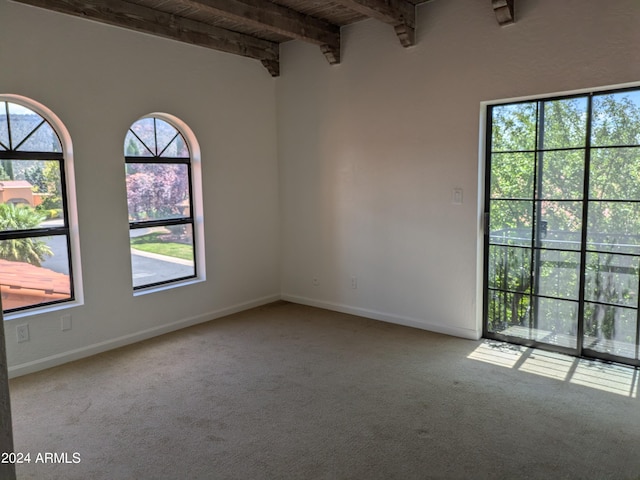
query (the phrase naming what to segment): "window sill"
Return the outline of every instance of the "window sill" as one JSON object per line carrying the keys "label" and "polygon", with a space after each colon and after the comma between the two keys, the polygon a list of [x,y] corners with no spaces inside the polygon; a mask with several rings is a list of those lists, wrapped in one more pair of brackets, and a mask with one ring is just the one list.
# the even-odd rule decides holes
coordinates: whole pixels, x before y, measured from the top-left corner
{"label": "window sill", "polygon": [[196,284],[205,281],[205,278],[199,277],[173,283],[145,288],[138,289],[133,291],[133,296],[135,297],[174,289],[180,287]]}
{"label": "window sill", "polygon": [[4,321],[8,321],[20,319],[62,311],[75,308],[84,304],[81,302],[76,300],[58,304],[31,308],[27,310],[24,310],[3,314]]}

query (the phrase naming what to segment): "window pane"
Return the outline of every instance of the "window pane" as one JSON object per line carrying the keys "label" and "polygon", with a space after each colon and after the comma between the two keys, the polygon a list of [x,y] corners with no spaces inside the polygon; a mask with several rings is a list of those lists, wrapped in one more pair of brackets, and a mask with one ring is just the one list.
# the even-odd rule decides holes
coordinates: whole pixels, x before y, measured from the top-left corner
{"label": "window pane", "polygon": [[510,245],[514,245],[531,246],[533,210],[533,202],[521,201],[508,201],[494,200],[491,204],[490,218],[489,222],[490,238],[491,243]]}
{"label": "window pane", "polygon": [[490,287],[515,292],[530,292],[531,270],[530,272],[531,260],[531,250],[523,248],[513,248],[495,245],[491,245],[489,256],[489,275],[488,282]]}
{"label": "window pane", "polygon": [[0,231],[30,229],[48,226],[52,223],[56,225],[62,225],[64,218],[60,169],[60,162],[53,160],[49,161],[21,160],[0,160],[0,215]]}
{"label": "window pane", "polygon": [[538,174],[542,176],[542,187],[540,192],[538,192],[538,198],[555,199],[566,199],[579,200],[583,198],[584,166],[585,158],[584,151],[581,150],[577,151],[566,151],[540,152],[538,156],[539,169]]}
{"label": "window pane", "polygon": [[132,264],[133,287],[138,287],[195,276],[194,251],[192,224],[136,229],[130,229],[131,258]]}
{"label": "window pane", "polygon": [[578,302],[562,300],[542,298],[537,298],[537,312],[535,324],[535,336],[530,337],[541,342],[571,348],[577,348],[577,342],[578,308]]}
{"label": "window pane", "polygon": [[44,120],[41,116],[29,109],[13,103],[8,103],[12,148],[14,149]]}
{"label": "window pane", "polygon": [[593,97],[592,146],[632,145],[640,145],[640,91],[629,91],[612,94],[597,95]]}
{"label": "window pane", "polygon": [[539,250],[539,270],[537,294],[550,297],[578,300],[579,296],[580,266],[580,252],[568,252],[544,250]]}
{"label": "window pane", "polygon": [[574,147],[581,147],[585,145],[586,141],[587,97],[576,98],[548,101],[544,102],[544,124],[539,136],[543,139],[543,149],[569,148]]}
{"label": "window pane", "polygon": [[179,133],[177,129],[167,122],[158,118],[145,118],[136,122],[127,133],[124,144],[125,156],[132,157],[150,157],[157,156],[165,158],[189,158],[189,151],[183,136]]}
{"label": "window pane", "polygon": [[189,170],[187,164],[155,164],[127,163],[126,168],[126,179],[128,206],[130,221],[140,221],[190,217],[189,181]]}
{"label": "window pane", "polygon": [[530,312],[531,298],[528,294],[514,293],[509,293],[497,290],[489,290],[488,320],[488,331],[516,336],[527,336],[530,323]]}
{"label": "window pane", "polygon": [[605,200],[640,200],[640,148],[620,148],[614,149],[605,148],[592,150],[590,173],[590,198]]}
{"label": "window pane", "polygon": [[588,248],[593,250],[640,254],[640,204],[628,202],[603,202],[589,201]]}
{"label": "window pane", "polygon": [[494,153],[491,157],[491,198],[512,198],[532,199],[534,195],[534,188],[533,183],[534,175],[535,155],[532,153]]}
{"label": "window pane", "polygon": [[165,121],[157,118],[155,120],[156,135],[157,147],[157,155],[162,156],[168,156],[162,153],[165,149],[174,139],[179,132],[171,125]]}
{"label": "window pane", "polygon": [[139,120],[132,125],[131,129],[144,144],[152,153],[153,155],[157,155],[155,136],[154,118],[144,118]]}
{"label": "window pane", "polygon": [[623,306],[638,307],[638,282],[640,269],[638,257],[624,255],[588,253],[585,280],[585,299],[595,302],[609,303]]}
{"label": "window pane", "polygon": [[142,142],[129,130],[126,136],[125,141],[125,156],[134,157],[150,157],[154,156],[152,151]]}
{"label": "window pane", "polygon": [[161,157],[184,158],[189,158],[190,154],[188,148],[184,139],[181,135],[176,136],[162,153]]}
{"label": "window pane", "polygon": [[581,242],[582,212],[582,203],[569,201],[540,201],[539,205],[537,226],[540,230],[539,235],[540,245],[546,248],[580,250]]}
{"label": "window pane", "polygon": [[492,141],[491,150],[495,152],[498,151],[511,151],[534,150],[536,145],[536,129],[537,107],[536,102],[514,104],[492,107]]}
{"label": "window pane", "polygon": [[585,307],[584,317],[585,329],[584,347],[601,352],[628,358],[636,358],[636,349],[635,345],[637,324],[637,311],[633,309],[594,304],[586,302]]}
{"label": "window pane", "polygon": [[8,310],[58,301],[71,299],[71,292],[69,270],[69,260],[66,236],[60,235],[48,237],[29,237],[0,241],[0,283],[4,311]]}
{"label": "window pane", "polygon": [[17,149],[18,151],[39,152],[55,152],[59,153],[63,151],[59,140],[56,134],[49,124],[45,122],[23,143]]}

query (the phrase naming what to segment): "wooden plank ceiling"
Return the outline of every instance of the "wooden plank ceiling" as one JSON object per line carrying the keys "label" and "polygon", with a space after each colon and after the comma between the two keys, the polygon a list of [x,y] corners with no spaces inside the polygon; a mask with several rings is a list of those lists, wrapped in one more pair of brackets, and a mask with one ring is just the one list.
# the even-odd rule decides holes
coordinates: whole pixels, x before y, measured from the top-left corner
{"label": "wooden plank ceiling", "polygon": [[[416,6],[429,0],[161,0],[13,0],[18,2],[96,21],[259,60],[275,78],[279,75],[279,44],[294,39],[317,45],[330,64],[340,64],[340,27],[372,17],[393,27],[403,47],[415,45]],[[493,8],[500,26],[514,23],[514,0],[485,0],[488,8]]]}

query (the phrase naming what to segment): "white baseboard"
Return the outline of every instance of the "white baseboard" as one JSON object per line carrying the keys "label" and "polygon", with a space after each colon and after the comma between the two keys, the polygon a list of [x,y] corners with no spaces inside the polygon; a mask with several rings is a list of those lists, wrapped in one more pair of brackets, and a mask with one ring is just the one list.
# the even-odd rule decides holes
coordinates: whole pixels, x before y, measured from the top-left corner
{"label": "white baseboard", "polygon": [[473,329],[468,329],[456,327],[452,327],[428,323],[418,319],[391,314],[347,305],[324,301],[288,294],[282,294],[281,299],[289,302],[301,304],[354,315],[401,325],[444,334],[473,340],[477,340],[481,337],[481,333]]}
{"label": "white baseboard", "polygon": [[238,304],[203,314],[191,317],[116,338],[32,361],[8,367],[9,378],[13,378],[42,370],[87,357],[110,350],[194,325],[202,323],[259,306],[274,302],[282,298],[278,293]]}

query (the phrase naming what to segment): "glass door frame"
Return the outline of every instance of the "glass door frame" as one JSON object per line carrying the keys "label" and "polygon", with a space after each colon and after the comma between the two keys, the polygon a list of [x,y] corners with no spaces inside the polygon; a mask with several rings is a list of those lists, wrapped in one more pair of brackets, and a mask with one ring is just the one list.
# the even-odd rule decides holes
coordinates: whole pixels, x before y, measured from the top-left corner
{"label": "glass door frame", "polygon": [[[483,251],[483,285],[482,330],[483,337],[580,356],[640,366],[640,306],[637,301],[640,294],[640,283],[635,290],[636,302],[632,308],[636,310],[635,337],[635,358],[628,357],[589,348],[585,343],[585,309],[587,303],[601,305],[605,308],[627,308],[627,306],[596,302],[586,297],[588,259],[589,255],[626,255],[640,261],[640,244],[636,254],[600,251],[589,248],[589,207],[592,202],[605,200],[592,199],[590,195],[591,167],[592,153],[599,148],[637,148],[640,155],[640,144],[601,146],[592,146],[593,101],[595,96],[640,91],[640,87],[629,87],[620,89],[596,90],[587,92],[527,99],[501,103],[486,104],[484,160]],[[529,306],[529,330],[533,329],[533,319],[538,315],[538,308],[532,304],[545,296],[539,296],[540,274],[533,272],[541,267],[540,255],[543,249],[540,236],[547,226],[537,218],[542,203],[549,200],[539,196],[542,175],[540,171],[542,158],[549,151],[584,151],[582,183],[582,198],[570,200],[581,203],[580,242],[579,249],[556,251],[579,253],[578,275],[578,298],[570,301],[577,303],[576,345],[572,347],[540,341],[533,336],[527,338],[491,331],[489,324],[490,292],[502,292],[505,296],[512,294],[507,287],[503,290],[490,287],[490,250],[491,242],[491,201],[531,201],[531,231],[530,246],[515,246],[529,251],[531,258],[529,269],[531,276],[529,296],[531,300]],[[533,196],[529,199],[492,199],[492,156],[498,152],[492,150],[493,132],[493,112],[496,107],[529,103],[536,105],[535,149],[526,152],[534,156],[533,177]],[[540,136],[544,136],[544,106],[550,102],[586,98],[585,142],[583,146],[546,150]],[[640,206],[640,197],[618,201]],[[513,245],[503,245],[503,249],[513,249]],[[552,200],[564,202],[570,199],[562,198]],[[552,301],[562,299],[557,297],[551,297]],[[608,266],[610,272],[617,267]]]}

